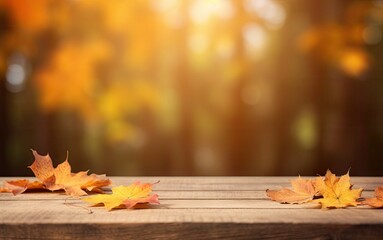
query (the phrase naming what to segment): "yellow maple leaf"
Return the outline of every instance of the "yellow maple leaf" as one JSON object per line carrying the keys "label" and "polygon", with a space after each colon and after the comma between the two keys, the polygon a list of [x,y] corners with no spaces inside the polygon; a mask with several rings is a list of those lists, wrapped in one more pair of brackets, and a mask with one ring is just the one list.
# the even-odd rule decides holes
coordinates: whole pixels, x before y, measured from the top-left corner
{"label": "yellow maple leaf", "polygon": [[128,186],[118,186],[112,188],[112,194],[99,194],[94,196],[83,198],[82,200],[89,203],[94,204],[100,204],[100,203],[104,204],[105,208],[109,210],[123,206],[129,209],[133,208],[136,204],[141,203],[155,203],[159,204],[158,198],[158,194],[149,195],[152,191],[152,184],[148,183],[141,183],[138,181]]}
{"label": "yellow maple leaf", "polygon": [[299,176],[297,179],[295,179],[291,180],[292,190],[287,188],[283,188],[279,190],[271,190],[267,189],[266,192],[267,196],[271,198],[274,202],[275,201],[282,203],[286,203],[297,204],[305,203],[311,201],[314,197],[317,191],[315,189],[313,183],[313,181],[309,179],[304,179]]}
{"label": "yellow maple leaf", "polygon": [[339,178],[334,175],[330,170],[327,170],[324,180],[321,176],[316,179],[315,186],[316,188],[323,197],[314,201],[321,203],[322,209],[327,208],[344,208],[348,206],[357,206],[357,200],[360,196],[363,189],[362,188],[358,189],[352,189],[352,184],[351,186],[349,172]]}

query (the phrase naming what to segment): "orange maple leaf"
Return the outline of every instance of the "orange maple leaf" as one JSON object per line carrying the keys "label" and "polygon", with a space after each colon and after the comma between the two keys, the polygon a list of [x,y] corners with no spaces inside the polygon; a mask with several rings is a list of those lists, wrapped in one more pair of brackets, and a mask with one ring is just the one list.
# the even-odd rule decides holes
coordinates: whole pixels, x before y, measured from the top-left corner
{"label": "orange maple leaf", "polygon": [[271,190],[267,189],[266,192],[267,196],[271,198],[274,202],[275,201],[282,203],[299,204],[308,202],[312,200],[317,192],[314,187],[313,182],[313,181],[308,179],[304,179],[299,176],[297,179],[291,180],[292,190],[287,188],[283,188],[279,190]]}
{"label": "orange maple leaf", "polygon": [[314,200],[322,205],[322,209],[325,208],[344,208],[348,206],[357,206],[357,200],[360,196],[363,189],[362,188],[353,190],[351,185],[350,180],[349,172],[339,178],[334,175],[330,170],[327,170],[324,180],[322,177],[318,177],[315,182],[315,186],[323,197],[319,199]]}
{"label": "orange maple leaf", "polygon": [[35,161],[27,168],[30,168],[38,179],[43,182],[50,178],[54,173],[54,169],[52,161],[48,153],[46,156],[39,155],[35,150],[31,150],[35,158]]}
{"label": "orange maple leaf", "polygon": [[57,190],[64,189],[68,195],[77,196],[87,195],[83,189],[90,191],[95,190],[99,190],[100,187],[106,186],[110,184],[110,180],[103,175],[97,175],[95,174],[87,175],[87,171],[83,171],[76,173],[71,173],[71,167],[67,159],[65,161],[57,166],[54,170],[54,174],[44,182],[46,185],[47,189],[52,190],[52,191]]}
{"label": "orange maple leaf", "polygon": [[56,190],[64,190],[68,195],[77,196],[88,195],[84,190],[93,191],[101,191],[101,187],[107,186],[111,184],[111,181],[104,175],[97,175],[95,174],[87,175],[87,171],[84,171],[76,173],[71,173],[71,168],[67,157],[65,161],[54,168],[49,153],[45,156],[39,155],[36,151],[32,150],[35,160],[29,168],[32,170],[35,175],[41,182],[37,181],[31,182],[24,179],[22,180],[8,181],[0,188],[0,192],[11,192],[16,195],[22,193],[28,189],[45,189],[53,191]]}
{"label": "orange maple leaf", "polygon": [[0,186],[0,192],[11,192],[15,195],[21,194],[22,193],[28,189],[30,190],[35,189],[44,189],[44,187],[43,183],[38,181],[34,181],[32,182],[26,179],[22,179],[18,180],[7,181],[2,185],[4,186]]}
{"label": "orange maple leaf", "polygon": [[136,206],[136,204],[143,203],[154,203],[159,204],[158,196],[157,194],[149,195],[152,191],[152,184],[148,183],[141,183],[138,181],[128,186],[118,186],[112,188],[112,194],[100,194],[93,196],[82,198],[83,201],[96,205],[102,203],[106,209],[111,210],[114,208],[123,207],[130,209]]}
{"label": "orange maple leaf", "polygon": [[375,197],[373,198],[366,198],[363,202],[362,200],[361,204],[365,204],[370,206],[374,208],[383,208],[383,187],[377,187],[375,190]]}

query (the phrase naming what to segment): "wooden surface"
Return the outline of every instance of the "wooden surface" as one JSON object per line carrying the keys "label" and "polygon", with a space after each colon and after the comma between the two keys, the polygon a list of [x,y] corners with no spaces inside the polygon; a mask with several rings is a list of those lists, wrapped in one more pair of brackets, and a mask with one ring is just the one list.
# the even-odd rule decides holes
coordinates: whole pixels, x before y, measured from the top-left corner
{"label": "wooden surface", "polygon": [[[154,205],[148,208],[134,210],[120,209],[109,212],[102,207],[92,207],[93,214],[82,208],[90,206],[77,199],[71,199],[59,192],[50,193],[25,193],[17,196],[7,193],[0,193],[0,239],[172,239],[270,239],[383,239],[383,209],[372,209],[367,207],[327,210],[321,210],[314,204],[294,205],[280,204],[269,200],[265,194],[266,188],[275,189],[289,185],[289,177],[112,177],[113,185],[127,185],[136,180],[140,180],[144,182],[161,182],[154,186],[154,192],[159,195],[161,205]],[[363,196],[368,197],[373,196],[373,188],[383,185],[383,177],[351,177],[355,188],[364,187]],[[13,178],[0,178],[2,182]]]}

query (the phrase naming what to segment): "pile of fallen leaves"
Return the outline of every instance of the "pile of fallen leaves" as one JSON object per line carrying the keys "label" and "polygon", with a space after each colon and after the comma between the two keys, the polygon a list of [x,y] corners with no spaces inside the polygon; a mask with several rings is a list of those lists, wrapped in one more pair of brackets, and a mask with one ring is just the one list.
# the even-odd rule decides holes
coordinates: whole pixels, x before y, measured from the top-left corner
{"label": "pile of fallen leaves", "polygon": [[[83,196],[93,192],[104,193],[102,188],[111,185],[111,180],[104,175],[88,174],[88,171],[83,171],[76,173],[71,173],[71,167],[68,161],[68,155],[65,161],[54,168],[49,154],[45,156],[39,155],[36,151],[32,150],[35,159],[30,167],[38,181],[30,181],[25,179],[6,181],[0,188],[0,192],[10,192],[16,195],[20,194],[28,190],[48,190],[53,191],[60,190],[64,190],[66,194],[75,197]],[[152,191],[152,183],[141,183],[138,181],[128,186],[119,186],[111,188],[113,194],[100,194],[81,199],[84,201],[94,204],[103,204],[109,210],[121,207],[132,208],[139,203],[159,203],[157,194],[150,195]]]}
{"label": "pile of fallen leaves", "polygon": [[291,180],[292,189],[287,188],[283,188],[279,190],[266,190],[267,196],[271,198],[271,200],[283,203],[294,204],[315,203],[320,204],[322,209],[333,208],[345,208],[349,206],[368,205],[375,208],[379,208],[383,207],[383,187],[379,187],[375,189],[375,197],[363,199],[361,196],[363,190],[362,188],[356,189],[352,189],[353,186],[350,182],[350,177],[348,173],[340,177],[338,177],[329,170],[327,170],[325,177],[318,177],[314,179],[304,179],[299,176],[297,179]]}

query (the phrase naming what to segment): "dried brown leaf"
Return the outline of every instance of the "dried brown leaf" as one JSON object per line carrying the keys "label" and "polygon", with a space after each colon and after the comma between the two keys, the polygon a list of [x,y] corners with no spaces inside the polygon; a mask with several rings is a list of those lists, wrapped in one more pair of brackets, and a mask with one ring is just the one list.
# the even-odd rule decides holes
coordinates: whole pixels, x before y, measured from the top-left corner
{"label": "dried brown leaf", "polygon": [[311,201],[314,197],[317,191],[315,189],[312,180],[308,179],[304,179],[299,176],[297,179],[291,180],[292,190],[287,188],[283,188],[279,190],[266,190],[267,196],[271,198],[274,202],[275,201],[282,203],[298,204],[305,203]]}
{"label": "dried brown leaf", "polygon": [[375,197],[373,198],[366,198],[363,202],[362,200],[361,204],[365,204],[370,206],[374,208],[383,208],[383,187],[377,187],[375,190]]}

